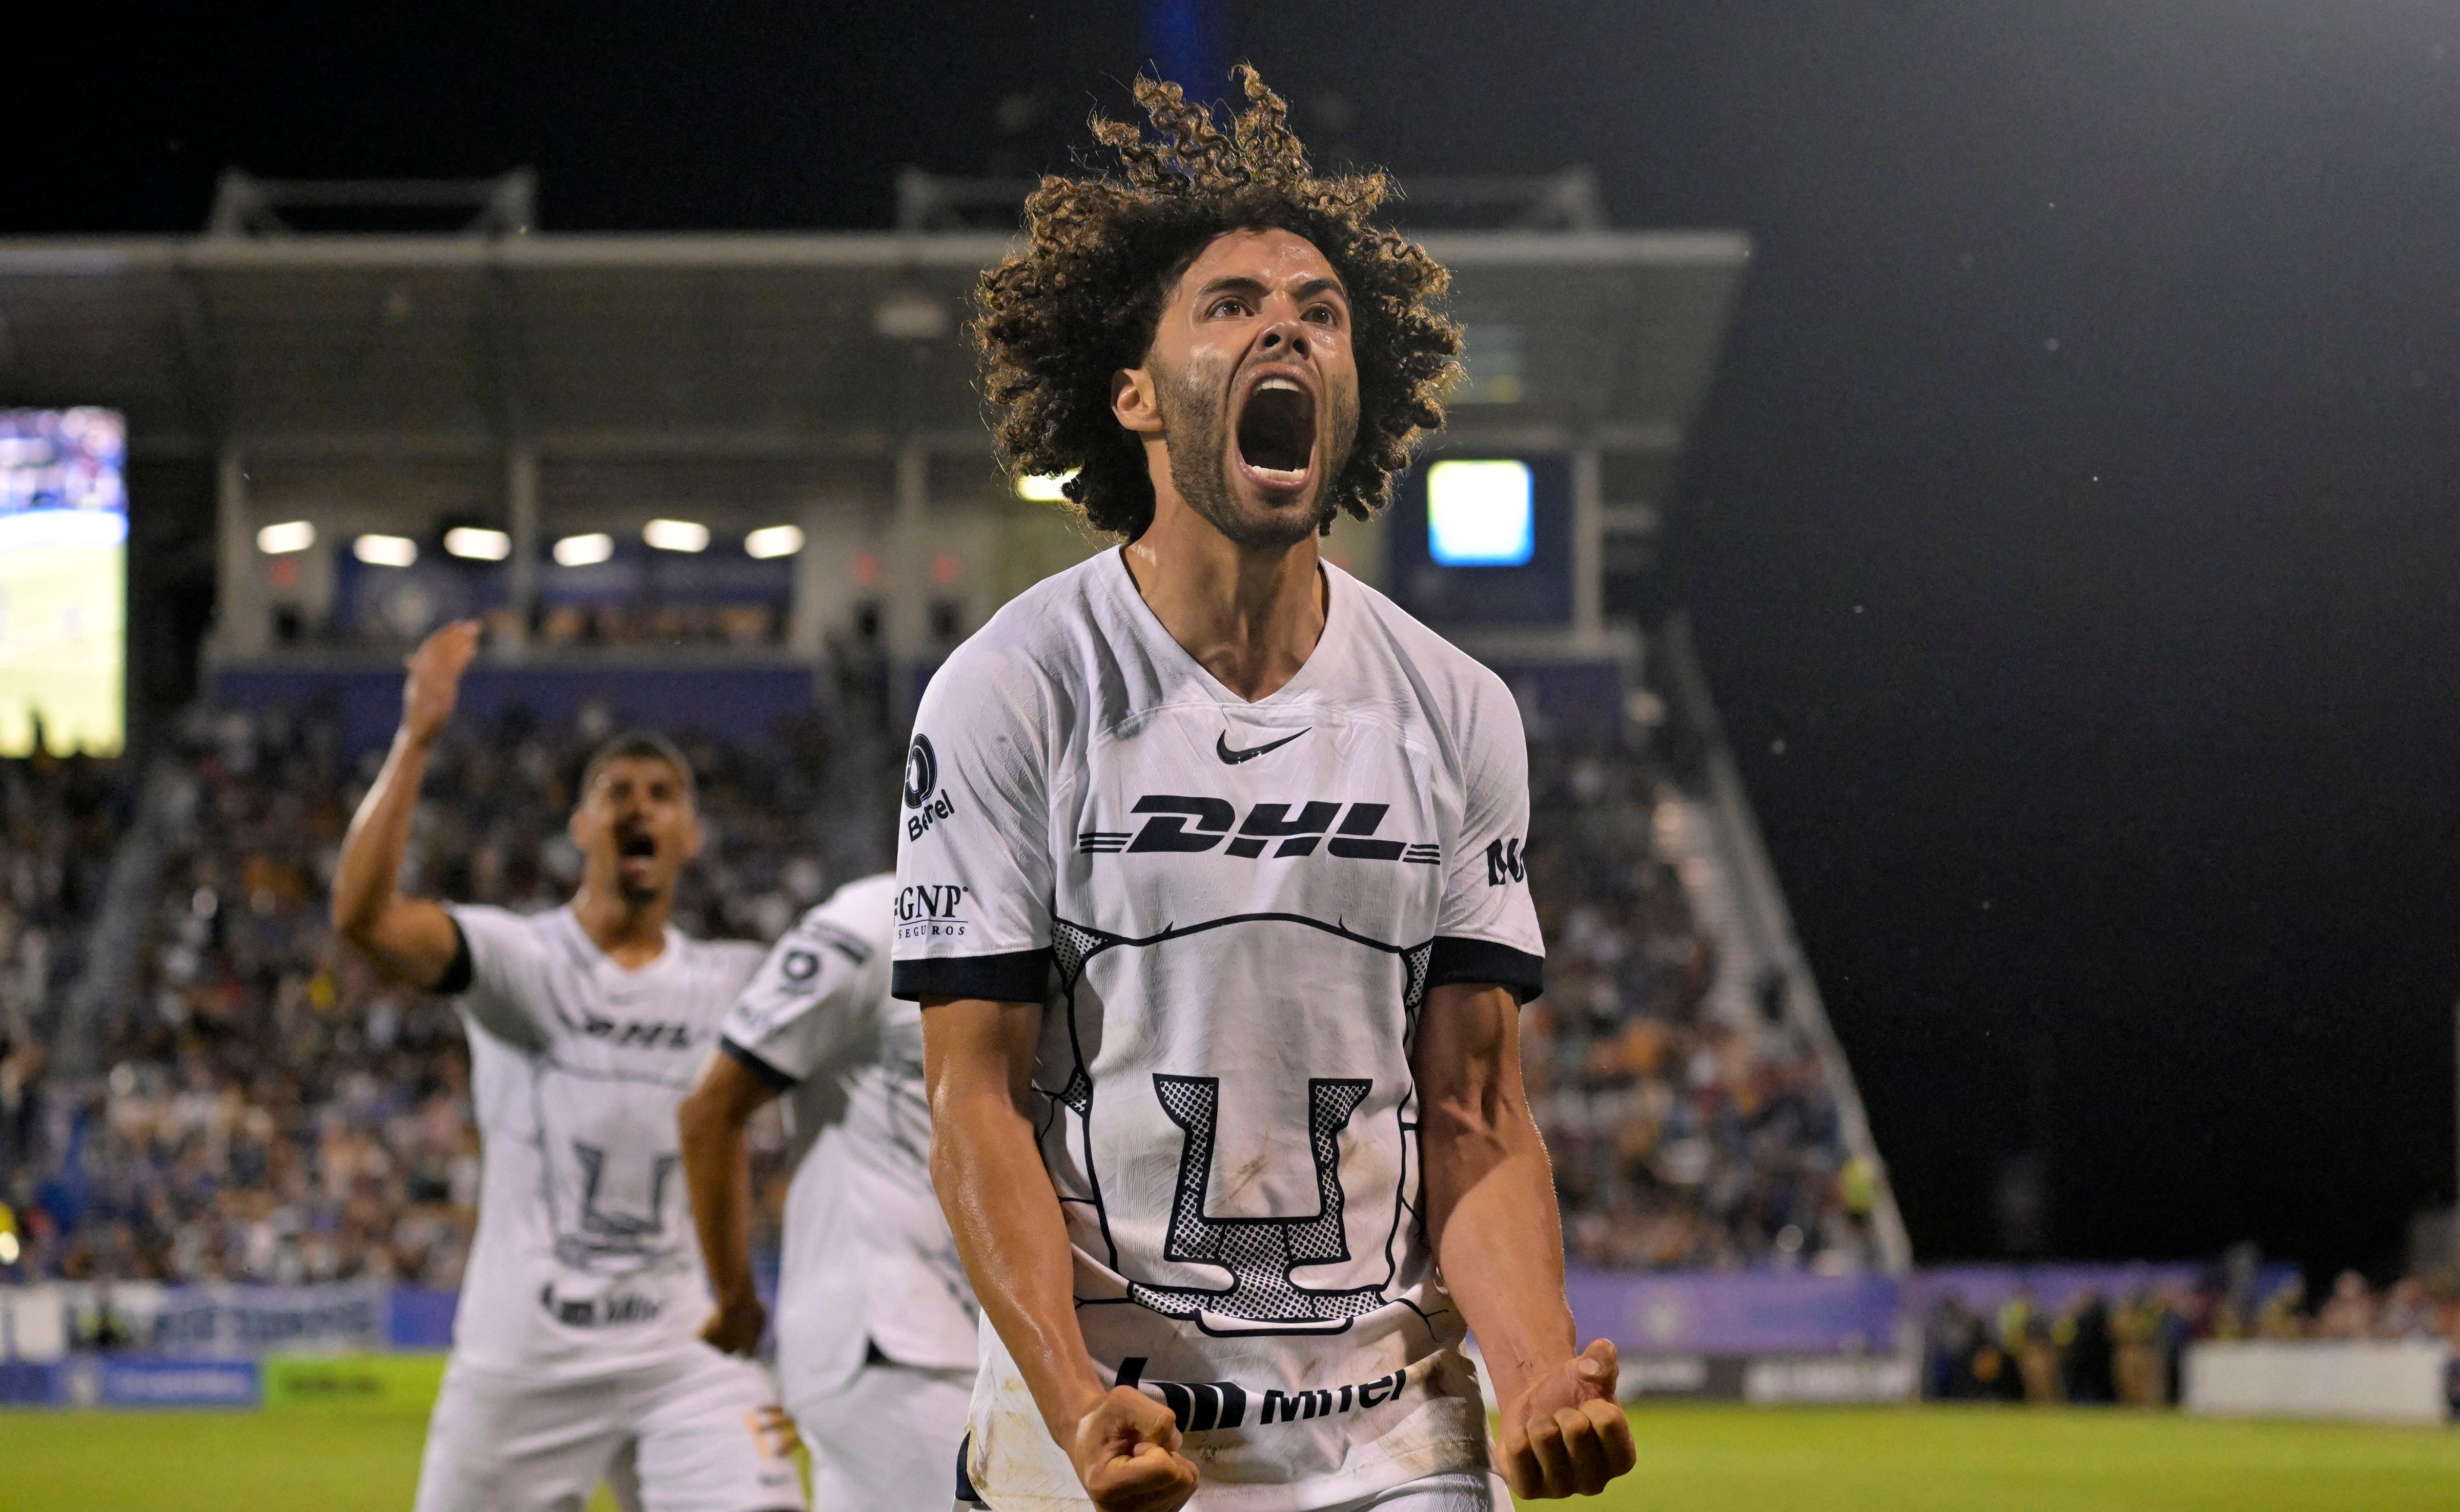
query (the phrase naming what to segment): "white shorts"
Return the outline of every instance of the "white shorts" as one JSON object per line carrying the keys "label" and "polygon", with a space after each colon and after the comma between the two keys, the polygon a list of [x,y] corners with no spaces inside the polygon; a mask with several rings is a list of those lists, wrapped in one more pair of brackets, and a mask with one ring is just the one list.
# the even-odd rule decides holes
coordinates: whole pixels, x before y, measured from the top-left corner
{"label": "white shorts", "polygon": [[977,1371],[916,1368],[876,1359],[863,1367],[845,1390],[821,1397],[798,1399],[788,1404],[811,1456],[813,1503],[826,1512],[940,1512],[949,1504],[960,1443],[965,1435]]}
{"label": "white shorts", "polygon": [[1505,1480],[1492,1472],[1453,1472],[1428,1477],[1399,1485],[1358,1501],[1343,1503],[1327,1512],[1513,1512],[1514,1504]]}
{"label": "white shorts", "polygon": [[791,1455],[795,1438],[765,1372],[755,1364],[702,1349],[666,1365],[575,1380],[546,1381],[452,1361],[431,1418],[414,1506],[417,1512],[580,1512],[602,1479],[626,1512],[801,1512],[805,1500]]}
{"label": "white shorts", "polygon": [[[1328,1506],[1323,1512],[1513,1512],[1515,1505],[1504,1479],[1495,1472],[1448,1472],[1422,1478],[1364,1498]],[[952,1512],[977,1512],[988,1504],[966,1497],[962,1486]],[[1203,1495],[1200,1483],[1190,1508],[1201,1508]]]}

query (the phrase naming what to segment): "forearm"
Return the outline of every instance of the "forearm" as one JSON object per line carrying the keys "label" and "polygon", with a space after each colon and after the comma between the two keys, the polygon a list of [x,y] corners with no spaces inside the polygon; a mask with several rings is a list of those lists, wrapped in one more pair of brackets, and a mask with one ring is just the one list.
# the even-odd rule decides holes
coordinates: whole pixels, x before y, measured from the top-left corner
{"label": "forearm", "polygon": [[742,1123],[694,1093],[679,1108],[680,1148],[694,1226],[712,1292],[721,1306],[755,1296],[750,1244],[751,1184],[749,1152]]}
{"label": "forearm", "polygon": [[387,907],[395,900],[398,875],[407,849],[429,755],[428,744],[405,728],[398,733],[377,777],[355,812],[340,852],[331,893],[332,921],[338,933],[365,948],[372,948]]}
{"label": "forearm", "polygon": [[1074,1312],[1072,1250],[1057,1196],[1041,1159],[1030,1120],[1008,1096],[984,1091],[964,1099],[936,1100],[931,1174],[978,1298],[1021,1371],[1053,1437],[1064,1447],[1071,1443],[1078,1421],[1108,1389],[1086,1347]]}
{"label": "forearm", "polygon": [[1532,1376],[1571,1357],[1577,1351],[1574,1322],[1566,1301],[1559,1214],[1544,1144],[1523,1101],[1516,1095],[1481,1109],[1430,1109],[1422,1132],[1431,1230],[1440,1270],[1487,1362],[1499,1399],[1513,1401]]}

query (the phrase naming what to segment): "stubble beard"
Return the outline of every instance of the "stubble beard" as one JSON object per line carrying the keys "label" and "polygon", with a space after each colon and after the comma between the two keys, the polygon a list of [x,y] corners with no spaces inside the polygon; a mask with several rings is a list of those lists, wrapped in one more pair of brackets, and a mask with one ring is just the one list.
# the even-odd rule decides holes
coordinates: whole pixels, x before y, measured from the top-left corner
{"label": "stubble beard", "polygon": [[1357,426],[1354,403],[1336,410],[1330,456],[1314,480],[1315,507],[1309,511],[1241,511],[1232,481],[1233,451],[1221,396],[1225,387],[1201,368],[1179,375],[1163,374],[1157,390],[1172,480],[1183,500],[1236,546],[1250,551],[1285,550],[1324,531],[1335,514],[1330,484],[1342,472]]}

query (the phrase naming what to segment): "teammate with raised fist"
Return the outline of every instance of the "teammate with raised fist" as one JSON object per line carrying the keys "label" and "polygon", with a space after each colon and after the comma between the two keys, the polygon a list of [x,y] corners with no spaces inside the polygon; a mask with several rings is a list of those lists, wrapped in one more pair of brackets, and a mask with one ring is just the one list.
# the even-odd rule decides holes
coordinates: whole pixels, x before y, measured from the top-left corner
{"label": "teammate with raised fist", "polygon": [[[1028,204],[1027,246],[985,277],[977,326],[1004,462],[1019,472],[1066,473],[1073,506],[1124,543],[1015,598],[948,660],[924,694],[907,769],[893,992],[922,1001],[936,1184],[988,1321],[958,1500],[1007,1511],[1489,1511],[1521,1496],[1593,1494],[1635,1462],[1610,1344],[1575,1338],[1551,1171],[1520,1085],[1516,1006],[1538,991],[1543,947],[1517,854],[1529,813],[1521,722],[1501,681],[1318,554],[1332,519],[1381,508],[1454,373],[1459,333],[1435,307],[1447,276],[1421,249],[1368,220],[1388,187],[1381,176],[1317,177],[1273,94],[1242,70],[1248,109],[1226,130],[1169,84],[1137,84],[1154,130],[1096,121],[1120,167],[1103,178],[1045,179]],[[1497,1464],[1465,1337],[1474,1331],[1504,1407]]]}
{"label": "teammate with raised fist", "polygon": [[568,1512],[604,1480],[624,1506],[656,1512],[779,1512],[803,1506],[790,1426],[761,1368],[712,1350],[697,1336],[710,1303],[678,1174],[677,1104],[715,1043],[719,1019],[764,956],[757,944],[689,940],[668,924],[677,876],[701,845],[690,767],[679,750],[654,735],[619,736],[586,764],[567,830],[583,859],[583,880],[568,906],[537,916],[401,895],[397,887],[430,752],[451,718],[479,631],[467,620],[436,631],[409,657],[403,718],[390,755],[355,815],[343,847],[330,899],[335,929],[397,981],[456,998],[471,1048],[473,1099],[482,1137],[480,1211],[442,1390],[431,1419],[416,1498],[417,1512]]}

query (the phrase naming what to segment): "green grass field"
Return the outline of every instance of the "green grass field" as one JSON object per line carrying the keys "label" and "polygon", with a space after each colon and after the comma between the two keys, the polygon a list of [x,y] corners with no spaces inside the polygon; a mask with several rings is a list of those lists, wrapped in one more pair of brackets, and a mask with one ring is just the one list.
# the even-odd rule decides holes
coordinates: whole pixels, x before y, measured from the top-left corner
{"label": "green grass field", "polygon": [[[1635,1414],[1643,1467],[1608,1497],[1585,1504],[1605,1512],[1663,1508],[1724,1512],[2396,1512],[2460,1507],[2460,1431],[2314,1424],[2220,1422],[2111,1412],[1972,1408],[1757,1410],[1735,1408],[1664,1408]],[[277,1512],[409,1506],[424,1418],[307,1412],[286,1414],[0,1412],[0,1504],[20,1512],[117,1507],[142,1512]]]}

